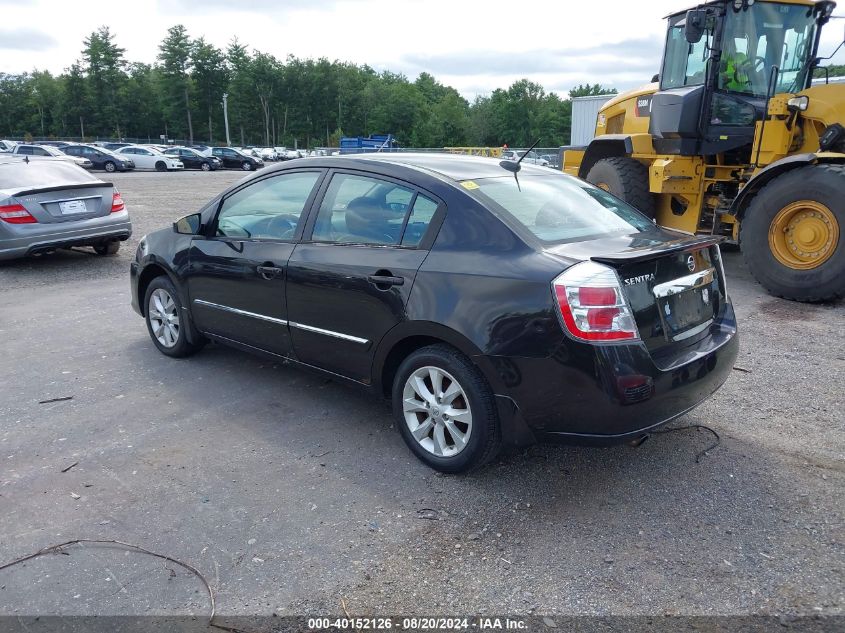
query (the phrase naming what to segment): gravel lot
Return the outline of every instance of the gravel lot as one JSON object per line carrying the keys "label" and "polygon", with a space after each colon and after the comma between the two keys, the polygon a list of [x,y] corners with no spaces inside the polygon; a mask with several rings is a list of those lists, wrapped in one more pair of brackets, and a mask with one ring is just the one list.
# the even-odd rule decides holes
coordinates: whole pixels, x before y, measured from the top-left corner
{"label": "gravel lot", "polygon": [[[127,268],[140,236],[187,213],[242,176],[239,172],[121,173],[112,178],[127,200],[136,233],[114,258],[102,258],[82,250],[0,265],[0,369],[0,561],[10,560],[47,545],[76,538],[113,539],[134,543],[190,562],[205,574],[217,592],[218,610],[226,615],[343,613],[341,598],[352,614],[845,614],[843,532],[845,459],[845,305],[799,305],[769,297],[750,278],[738,252],[726,252],[730,290],[739,315],[743,345],[735,372],[718,395],[673,425],[705,424],[719,433],[722,444],[695,462],[714,437],[696,429],[654,436],[642,446],[604,449],[537,446],[505,456],[479,473],[443,478],[414,459],[392,425],[388,406],[344,386],[289,367],[213,345],[188,361],[171,360],[158,353],[129,305]],[[65,556],[49,556],[0,572],[0,614],[166,614],[208,611],[203,585],[176,565],[116,549],[88,547]],[[69,396],[73,399],[44,404],[39,401]]]}

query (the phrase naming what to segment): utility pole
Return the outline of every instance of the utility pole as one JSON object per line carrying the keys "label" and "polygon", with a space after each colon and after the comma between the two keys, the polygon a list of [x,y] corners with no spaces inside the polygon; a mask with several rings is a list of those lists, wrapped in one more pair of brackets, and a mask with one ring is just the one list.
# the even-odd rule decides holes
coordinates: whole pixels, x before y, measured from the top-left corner
{"label": "utility pole", "polygon": [[224,93],[222,96],[222,103],[223,107],[225,128],[226,136],[226,143],[229,148],[231,144],[229,128],[228,113],[227,102],[228,94]]}

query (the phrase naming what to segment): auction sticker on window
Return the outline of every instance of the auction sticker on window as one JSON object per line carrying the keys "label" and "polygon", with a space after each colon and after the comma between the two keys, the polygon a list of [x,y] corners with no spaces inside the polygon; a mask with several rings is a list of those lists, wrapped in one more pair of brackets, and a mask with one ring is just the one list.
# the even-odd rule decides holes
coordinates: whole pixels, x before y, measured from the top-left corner
{"label": "auction sticker on window", "polygon": [[465,180],[467,181],[462,181],[461,184],[465,189],[470,190],[474,190],[479,188],[478,184],[471,180]]}

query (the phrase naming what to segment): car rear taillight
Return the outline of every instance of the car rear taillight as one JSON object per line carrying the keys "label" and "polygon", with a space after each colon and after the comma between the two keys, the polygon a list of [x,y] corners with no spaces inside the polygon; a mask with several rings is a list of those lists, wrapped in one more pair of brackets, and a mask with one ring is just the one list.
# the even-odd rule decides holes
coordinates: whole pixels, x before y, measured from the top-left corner
{"label": "car rear taillight", "polygon": [[33,216],[20,204],[0,206],[0,219],[11,224],[21,224],[38,223],[37,219]]}
{"label": "car rear taillight", "polygon": [[125,203],[122,198],[119,192],[115,191],[113,194],[113,198],[111,210],[111,213],[114,213],[122,211],[125,209]]}
{"label": "car rear taillight", "polygon": [[616,272],[612,268],[589,261],[577,264],[568,269],[553,281],[553,289],[565,328],[575,338],[587,341],[622,341],[639,339],[639,333],[631,310],[626,301]]}

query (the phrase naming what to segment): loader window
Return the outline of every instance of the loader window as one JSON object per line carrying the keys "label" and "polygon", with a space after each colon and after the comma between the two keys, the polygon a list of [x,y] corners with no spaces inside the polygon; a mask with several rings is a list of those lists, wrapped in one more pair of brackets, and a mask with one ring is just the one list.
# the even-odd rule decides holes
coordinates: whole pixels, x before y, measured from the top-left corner
{"label": "loader window", "polygon": [[683,20],[678,25],[669,28],[663,71],[661,75],[661,88],[665,89],[696,85],[702,85],[705,80],[708,51],[708,46],[711,40],[709,31],[697,44],[690,44],[685,40]]}
{"label": "loader window", "polygon": [[816,18],[813,12],[805,6],[794,4],[757,3],[739,12],[727,12],[718,82],[719,90],[765,98],[772,67],[777,65],[781,71],[774,93],[787,93],[798,92],[804,88],[815,38]]}

